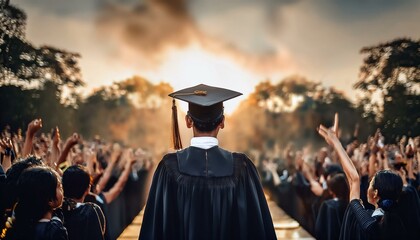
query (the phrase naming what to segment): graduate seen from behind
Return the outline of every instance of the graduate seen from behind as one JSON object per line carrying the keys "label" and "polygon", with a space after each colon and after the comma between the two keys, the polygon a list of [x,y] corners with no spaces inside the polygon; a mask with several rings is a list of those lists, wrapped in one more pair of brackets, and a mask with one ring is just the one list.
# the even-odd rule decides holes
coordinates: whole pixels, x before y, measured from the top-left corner
{"label": "graduate seen from behind", "polygon": [[88,202],[84,203],[85,198],[89,192],[91,185],[91,177],[87,170],[82,165],[75,165],[66,169],[63,175],[62,179],[64,191],[64,195],[63,212],[65,221],[64,222],[65,227],[67,228],[69,240],[103,240],[104,237],[106,221],[102,211],[97,204]]}
{"label": "graduate seen from behind", "polygon": [[[175,92],[169,96],[189,103],[189,109],[185,119],[187,128],[192,128],[193,136],[190,147],[165,155],[156,169],[146,206],[139,239],[213,239],[217,240],[230,239],[276,239],[274,228],[266,200],[263,193],[258,174],[255,167],[251,161],[245,154],[230,152],[219,147],[217,137],[219,130],[224,128],[223,102],[242,94],[226,89],[208,86],[202,84]],[[173,133],[175,149],[182,149],[178,128],[174,98],[173,115]]]}

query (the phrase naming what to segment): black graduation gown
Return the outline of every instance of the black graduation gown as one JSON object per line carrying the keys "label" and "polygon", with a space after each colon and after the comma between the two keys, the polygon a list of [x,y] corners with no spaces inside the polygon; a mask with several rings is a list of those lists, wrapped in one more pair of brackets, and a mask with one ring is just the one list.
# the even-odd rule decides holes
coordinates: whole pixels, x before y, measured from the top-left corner
{"label": "black graduation gown", "polygon": [[318,197],[311,191],[309,182],[306,179],[301,171],[297,171],[295,175],[292,183],[295,189],[298,199],[300,203],[297,216],[294,216],[302,227],[312,235],[315,235],[314,228],[315,230],[315,223],[316,217],[314,216],[313,205],[316,201]]}
{"label": "black graduation gown", "polygon": [[349,204],[346,210],[340,234],[340,240],[352,240],[371,239],[380,240],[409,239],[407,231],[396,209],[390,210],[387,214],[389,219],[385,220],[386,216],[372,217],[372,211],[364,209],[359,200],[354,199]]}
{"label": "black graduation gown", "polygon": [[51,221],[38,223],[35,228],[35,235],[34,240],[67,240],[68,238],[67,232],[61,221],[55,218],[52,218]]}
{"label": "black graduation gown", "polygon": [[397,210],[397,214],[401,217],[401,221],[402,221],[407,231],[408,239],[413,240],[420,240],[420,201],[419,197],[415,188],[411,186],[404,187],[398,203]]}
{"label": "black graduation gown", "polygon": [[343,221],[341,228],[340,235],[340,240],[359,240],[372,239],[378,231],[378,223],[379,219],[377,218],[371,217],[372,211],[366,210],[361,204],[358,200],[354,199],[349,203],[344,216]]}
{"label": "black graduation gown", "polygon": [[62,221],[58,217],[53,217],[50,221],[46,222],[39,222],[32,228],[16,228],[16,225],[8,230],[6,236],[1,239],[10,240],[65,240],[69,240],[66,228],[63,225]]}
{"label": "black graduation gown", "polygon": [[92,193],[90,193],[86,196],[84,201],[87,202],[94,203],[99,206],[102,211],[103,214],[105,219],[105,229],[104,240],[111,240],[110,234],[109,231],[109,224],[111,219],[109,218],[108,209],[108,205],[106,202],[105,195],[104,197],[103,192],[102,192],[97,195]]}
{"label": "black graduation gown", "polygon": [[206,150],[194,147],[190,147],[176,153],[165,155],[155,171],[145,210],[139,239],[143,240],[162,239],[204,239],[230,240],[235,239],[276,239],[275,233],[272,221],[255,166],[246,155],[238,153],[231,153],[216,146]]}
{"label": "black graduation gown", "polygon": [[315,227],[316,237],[319,240],[335,240],[339,239],[341,227],[345,211],[347,207],[347,203],[342,200],[337,200],[331,199],[323,202],[320,207],[316,221]]}
{"label": "black graduation gown", "polygon": [[63,208],[64,220],[64,225],[68,231],[68,235],[70,240],[74,239],[81,240],[104,240],[105,224],[105,218],[99,206],[93,203],[85,203],[78,207],[73,208],[68,210]]}

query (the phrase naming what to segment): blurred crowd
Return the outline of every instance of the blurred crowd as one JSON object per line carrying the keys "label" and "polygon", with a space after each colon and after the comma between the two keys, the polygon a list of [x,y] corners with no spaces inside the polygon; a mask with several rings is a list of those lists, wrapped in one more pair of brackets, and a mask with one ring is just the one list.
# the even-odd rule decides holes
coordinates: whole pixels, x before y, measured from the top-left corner
{"label": "blurred crowd", "polygon": [[334,130],[323,127],[319,132],[330,146],[315,150],[308,147],[297,149],[291,144],[283,150],[277,147],[270,151],[254,152],[254,159],[257,159],[260,172],[265,190],[278,205],[301,224],[306,230],[318,239],[395,239],[396,236],[402,239],[420,239],[420,202],[419,198],[420,188],[420,137],[402,137],[397,144],[387,144],[379,129],[365,141],[358,140],[357,129],[351,139],[339,139],[339,129],[335,129],[337,137],[333,136]]}
{"label": "blurred crowd", "polygon": [[[0,239],[116,239],[118,235],[141,209],[145,198],[147,175],[153,167],[152,155],[142,149],[132,149],[119,144],[106,142],[97,137],[89,141],[75,133],[63,142],[60,138],[59,128],[55,128],[50,132],[42,132],[42,119],[36,119],[29,123],[25,135],[20,131],[12,133],[6,128],[2,133],[0,144],[1,163],[0,172]],[[277,146],[270,150],[250,152],[259,170],[263,186],[266,192],[285,212],[295,219],[310,233],[318,239],[393,239],[398,236],[404,239],[420,239],[420,165],[420,137],[404,137],[389,145],[379,129],[365,141],[360,141],[356,130],[352,139],[340,139],[337,122],[333,128],[327,129],[321,125],[319,131],[326,141],[326,146],[316,150],[306,147],[299,149],[290,144],[282,150]]]}
{"label": "blurred crowd", "polygon": [[117,143],[106,142],[97,137],[91,140],[83,139],[79,134],[75,133],[63,142],[60,138],[58,126],[50,132],[42,132],[42,119],[36,119],[29,123],[25,134],[20,130],[13,134],[7,127],[2,133],[0,140],[1,165],[0,170],[0,239],[115,239],[119,234],[141,209],[147,180],[147,175],[152,166],[152,155],[140,148],[134,149],[124,147]]}

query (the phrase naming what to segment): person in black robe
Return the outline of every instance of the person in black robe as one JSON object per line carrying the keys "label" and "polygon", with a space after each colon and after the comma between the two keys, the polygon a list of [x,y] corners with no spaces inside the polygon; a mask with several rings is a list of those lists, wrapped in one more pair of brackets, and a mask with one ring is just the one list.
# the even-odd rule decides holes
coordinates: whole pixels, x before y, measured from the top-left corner
{"label": "person in black robe", "polygon": [[110,235],[109,228],[109,223],[108,219],[109,219],[108,207],[109,207],[107,203],[106,204],[106,199],[103,193],[102,192],[97,195],[91,192],[89,192],[84,201],[86,203],[93,203],[99,206],[104,216],[106,225],[105,230],[104,236],[104,240],[110,240],[112,239]]}
{"label": "person in black robe", "polygon": [[1,239],[12,240],[68,240],[67,230],[63,225],[62,220],[54,214],[54,210],[60,209],[63,199],[61,180],[57,172],[48,167],[42,166],[35,166],[24,170],[20,175],[16,187],[18,201],[13,210],[12,217],[8,218],[8,228],[2,230],[2,234]]}
{"label": "person in black robe", "polygon": [[316,238],[319,240],[332,240],[339,239],[341,226],[346,208],[347,208],[349,191],[347,182],[344,174],[339,173],[327,178],[328,191],[333,198],[325,201],[321,204],[317,217],[315,226]]}
{"label": "person in black robe", "polygon": [[411,184],[407,184],[404,188],[398,202],[397,212],[406,228],[408,236],[407,240],[408,239],[420,239],[420,200],[416,190]]}
{"label": "person in black robe", "polygon": [[90,175],[85,168],[77,164],[66,169],[63,175],[62,179],[64,191],[64,203],[62,208],[64,217],[64,226],[67,228],[69,240],[84,240],[82,239],[91,240],[103,240],[105,231],[105,218],[103,213],[99,206],[90,202],[84,203],[85,198],[89,192],[91,179]]}
{"label": "person in black robe", "polygon": [[[223,102],[242,94],[229,90],[202,85],[193,87],[169,94],[174,98],[189,102],[189,110],[185,118],[187,127],[193,129],[194,137],[191,141],[191,146],[177,152],[165,155],[156,169],[146,205],[139,239],[143,240],[162,239],[215,239],[219,240],[228,239],[277,239],[268,207],[255,166],[247,156],[241,153],[233,153],[218,147],[217,132],[224,127]],[[174,141],[176,150],[182,148],[176,123],[174,127]],[[173,107],[173,117],[176,121],[176,107]]]}

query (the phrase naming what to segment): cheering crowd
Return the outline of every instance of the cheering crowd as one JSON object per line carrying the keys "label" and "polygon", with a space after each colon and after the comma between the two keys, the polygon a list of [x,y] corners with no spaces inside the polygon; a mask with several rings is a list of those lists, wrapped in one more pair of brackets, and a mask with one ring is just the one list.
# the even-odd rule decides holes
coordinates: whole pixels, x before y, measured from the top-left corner
{"label": "cheering crowd", "polygon": [[[310,233],[318,239],[420,239],[420,168],[419,164],[420,152],[420,137],[402,137],[397,144],[384,144],[386,141],[379,130],[365,142],[359,142],[357,134],[350,140],[339,139],[338,116],[336,116],[335,125],[329,129],[321,125],[318,131],[329,146],[321,148],[314,155],[308,148],[294,149],[291,145],[282,151],[265,151],[253,157],[259,170],[264,189],[279,206],[295,219]],[[0,171],[0,198],[1,228],[0,239],[116,239],[109,232],[109,225],[121,220],[110,216],[110,205],[121,193],[129,178],[135,176],[141,170],[149,170],[153,164],[148,154],[141,149],[122,148],[119,144],[105,143],[98,137],[91,141],[83,140],[76,132],[63,143],[60,139],[59,129],[55,128],[51,133],[40,133],[42,126],[42,119],[35,119],[29,124],[25,135],[4,131],[0,140],[1,166]],[[138,211],[142,206],[137,201]]]}
{"label": "cheering crowd", "polygon": [[[141,149],[125,148],[116,143],[112,144],[104,142],[98,137],[90,141],[82,139],[80,135],[75,133],[64,142],[60,141],[60,133],[57,127],[50,133],[41,133],[42,119],[34,119],[28,126],[25,137],[20,132],[12,133],[7,130],[3,131],[0,141],[1,164],[0,173],[0,239],[116,239],[115,233],[108,230],[122,222],[121,217],[132,218],[125,221],[131,221],[134,216],[129,212],[133,211],[137,213],[141,208],[141,202],[136,196],[134,206],[127,206],[127,216],[115,216],[114,211],[122,212],[121,208],[116,209],[115,205],[123,191],[127,182],[135,182],[141,173],[146,172],[151,168],[152,162],[149,154]],[[133,200],[126,205],[132,205]]]}
{"label": "cheering crowd", "polygon": [[264,187],[277,204],[300,223],[305,229],[318,239],[420,239],[420,203],[419,196],[420,170],[419,166],[420,148],[419,137],[412,138],[402,137],[398,144],[384,144],[385,140],[379,130],[365,142],[359,142],[356,135],[345,144],[339,138],[338,117],[337,115],[333,128],[327,128],[321,125],[318,131],[323,136],[330,147],[323,147],[316,154],[311,154],[308,148],[300,149],[294,149],[290,146],[281,154],[277,152],[266,152],[260,155],[260,170]]}

